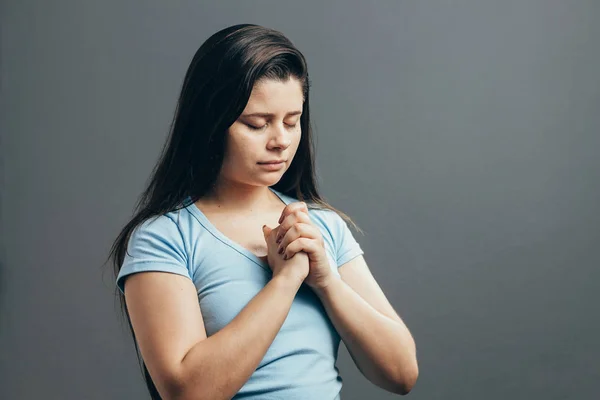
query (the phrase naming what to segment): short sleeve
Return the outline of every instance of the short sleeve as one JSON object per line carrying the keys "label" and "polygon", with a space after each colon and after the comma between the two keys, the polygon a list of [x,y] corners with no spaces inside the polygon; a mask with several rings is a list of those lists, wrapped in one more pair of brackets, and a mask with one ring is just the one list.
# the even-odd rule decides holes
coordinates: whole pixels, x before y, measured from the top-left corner
{"label": "short sleeve", "polygon": [[331,232],[336,253],[336,262],[338,268],[349,261],[360,255],[364,254],[364,253],[361,247],[354,237],[345,220],[335,212],[332,212],[333,216],[333,223],[331,228]]}
{"label": "short sleeve", "polygon": [[134,273],[150,271],[159,271],[173,273],[191,278],[187,264],[187,257],[183,237],[178,226],[172,219],[165,215],[161,215],[145,221],[134,230],[129,240],[125,257],[116,281],[118,287],[124,295],[125,278]]}

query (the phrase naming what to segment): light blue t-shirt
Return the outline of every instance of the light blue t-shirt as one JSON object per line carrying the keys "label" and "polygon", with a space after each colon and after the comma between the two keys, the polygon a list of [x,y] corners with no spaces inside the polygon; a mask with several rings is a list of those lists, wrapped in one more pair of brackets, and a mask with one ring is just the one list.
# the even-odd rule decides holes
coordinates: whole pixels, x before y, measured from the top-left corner
{"label": "light blue t-shirt", "polygon": [[[188,199],[186,207],[145,221],[133,233],[128,244],[128,251],[116,282],[124,294],[124,279],[127,275],[144,271],[161,271],[178,274],[189,278],[195,284],[206,330],[209,337],[227,325],[268,282],[273,275],[267,263],[247,249],[231,240],[218,230],[196,206]],[[297,293],[287,317],[269,349],[253,374],[233,399],[286,399],[290,400],[323,399],[338,399],[342,384],[342,380],[335,365],[337,358],[340,338],[318,298],[308,286],[303,284]],[[337,267],[364,253],[344,221],[337,213],[330,210],[309,210],[309,216],[322,232],[328,258],[333,271],[338,274]],[[270,188],[286,205],[299,200]]]}

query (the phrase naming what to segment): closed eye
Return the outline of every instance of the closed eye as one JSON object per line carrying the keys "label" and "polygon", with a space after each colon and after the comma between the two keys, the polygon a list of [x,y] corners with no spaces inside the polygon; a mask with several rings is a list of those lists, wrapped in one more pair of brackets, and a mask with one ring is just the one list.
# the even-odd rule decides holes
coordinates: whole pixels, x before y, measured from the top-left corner
{"label": "closed eye", "polygon": [[[259,127],[249,124],[245,124],[252,130],[257,130],[255,131],[263,130],[269,125],[267,124]],[[287,127],[292,128],[296,128],[298,125],[297,121],[295,124],[285,124]]]}
{"label": "closed eye", "polygon": [[245,124],[252,130],[261,130],[265,129],[267,125],[265,124],[264,126],[258,127],[248,124]]}

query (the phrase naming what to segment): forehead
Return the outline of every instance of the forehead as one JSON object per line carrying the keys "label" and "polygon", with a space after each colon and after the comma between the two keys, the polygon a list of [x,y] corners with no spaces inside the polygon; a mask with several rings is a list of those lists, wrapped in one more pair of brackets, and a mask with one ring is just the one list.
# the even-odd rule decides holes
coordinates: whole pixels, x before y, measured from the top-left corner
{"label": "forehead", "polygon": [[257,82],[252,91],[246,107],[244,113],[262,112],[279,113],[285,113],[297,110],[302,110],[303,99],[302,86],[300,82],[293,77],[286,81],[281,81],[269,79],[264,79]]}

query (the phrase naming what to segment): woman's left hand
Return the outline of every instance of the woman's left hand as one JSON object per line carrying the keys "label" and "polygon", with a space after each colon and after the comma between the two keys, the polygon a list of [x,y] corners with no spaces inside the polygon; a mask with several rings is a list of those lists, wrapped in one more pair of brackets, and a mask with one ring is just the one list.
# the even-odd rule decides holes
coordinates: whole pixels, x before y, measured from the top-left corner
{"label": "woman's left hand", "polygon": [[279,244],[279,251],[282,257],[290,258],[296,253],[302,251],[307,252],[309,259],[309,274],[305,280],[306,284],[315,289],[321,289],[328,285],[333,276],[327,257],[322,234],[318,227],[310,219],[306,203],[302,202],[295,202],[287,205],[283,211],[279,221],[280,222],[277,240]]}

